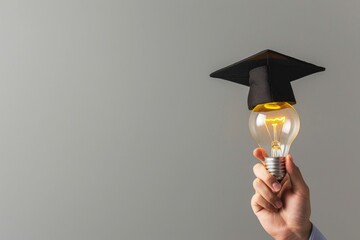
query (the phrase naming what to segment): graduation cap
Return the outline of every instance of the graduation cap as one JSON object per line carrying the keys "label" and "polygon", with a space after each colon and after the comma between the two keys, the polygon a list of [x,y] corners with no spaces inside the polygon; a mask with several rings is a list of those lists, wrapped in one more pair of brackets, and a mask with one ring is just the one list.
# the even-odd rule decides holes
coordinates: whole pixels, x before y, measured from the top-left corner
{"label": "graduation cap", "polygon": [[250,57],[211,73],[210,76],[215,78],[219,78],[237,83],[251,87],[250,88],[248,99],[248,106],[251,111],[256,105],[272,102],[287,102],[294,105],[296,102],[295,97],[290,82],[308,75],[325,70],[325,68],[293,58],[271,50],[265,50]]}

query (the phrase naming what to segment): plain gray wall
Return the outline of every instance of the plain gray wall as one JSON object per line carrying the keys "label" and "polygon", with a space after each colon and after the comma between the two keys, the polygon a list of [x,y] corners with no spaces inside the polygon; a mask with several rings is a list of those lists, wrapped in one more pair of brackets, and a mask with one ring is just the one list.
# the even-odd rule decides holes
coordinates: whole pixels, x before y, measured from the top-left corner
{"label": "plain gray wall", "polygon": [[250,208],[253,176],[252,167],[256,162],[251,153],[256,146],[248,131],[247,88],[233,83],[209,78],[210,72],[268,48],[326,67],[326,71],[292,83],[298,102],[296,106],[302,120],[300,133],[291,150],[296,162],[300,166],[312,192],[312,220],[329,239],[354,239],[358,236],[360,211],[359,156],[360,24],[359,1],[223,0],[90,1],[70,0],[55,1],[37,0],[0,0],[0,238],[13,240],[98,239],[147,240],[207,240],[270,239],[262,229]]}

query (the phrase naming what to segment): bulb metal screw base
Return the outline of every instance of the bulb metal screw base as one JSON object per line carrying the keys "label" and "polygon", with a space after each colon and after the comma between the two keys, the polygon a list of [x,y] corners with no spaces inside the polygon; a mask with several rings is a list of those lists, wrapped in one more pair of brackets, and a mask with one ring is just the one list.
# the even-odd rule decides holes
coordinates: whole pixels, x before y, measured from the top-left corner
{"label": "bulb metal screw base", "polygon": [[285,162],[285,157],[265,157],[265,164],[266,168],[269,172],[271,174],[276,178],[278,182],[281,182],[284,177],[286,173]]}

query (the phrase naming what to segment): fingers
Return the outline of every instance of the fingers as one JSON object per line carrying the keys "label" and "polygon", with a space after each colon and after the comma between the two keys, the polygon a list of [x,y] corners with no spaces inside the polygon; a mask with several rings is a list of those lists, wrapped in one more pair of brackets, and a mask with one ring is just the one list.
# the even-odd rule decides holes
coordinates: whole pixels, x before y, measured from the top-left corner
{"label": "fingers", "polygon": [[256,177],[258,178],[267,185],[267,187],[271,189],[275,192],[276,192],[280,191],[281,187],[281,184],[277,181],[275,177],[270,174],[265,167],[265,166],[259,163],[257,164],[255,164],[253,168],[253,171]]}
{"label": "fingers", "polygon": [[[282,203],[277,193],[281,190],[281,185],[276,179],[276,178],[269,173],[263,164],[258,163],[254,165],[253,170],[256,177],[253,183],[253,186],[256,192],[253,198],[253,203],[252,204],[254,212],[258,211],[263,208],[273,211],[278,209],[282,207]],[[262,162],[267,155],[264,149],[256,148],[252,154]]]}
{"label": "fingers", "polygon": [[254,157],[255,157],[261,161],[264,161],[264,158],[267,157],[266,151],[262,148],[256,148],[253,152]]}
{"label": "fingers", "polygon": [[255,193],[252,198],[251,201],[251,203],[252,209],[255,214],[264,209],[268,210],[269,211],[276,212],[277,210],[274,206],[264,199],[259,193]]}
{"label": "fingers", "polygon": [[277,194],[272,191],[263,181],[258,178],[256,178],[253,183],[253,186],[256,192],[257,193],[268,203],[272,205],[275,208],[280,208],[282,207],[282,203]]}
{"label": "fingers", "polygon": [[309,190],[308,186],[306,184],[298,167],[294,164],[293,159],[291,155],[288,155],[285,159],[286,169],[290,179],[293,191],[294,192],[298,192],[307,193],[308,195]]}

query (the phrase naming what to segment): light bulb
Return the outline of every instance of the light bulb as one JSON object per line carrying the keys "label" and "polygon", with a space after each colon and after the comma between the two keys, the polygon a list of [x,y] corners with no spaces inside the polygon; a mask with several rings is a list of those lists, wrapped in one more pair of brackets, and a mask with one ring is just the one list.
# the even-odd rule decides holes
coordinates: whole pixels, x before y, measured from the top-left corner
{"label": "light bulb", "polygon": [[270,102],[272,103],[259,104],[251,112],[249,120],[249,127],[251,135],[261,148],[263,148],[269,156],[265,158],[265,164],[267,169],[278,181],[282,180],[286,173],[285,164],[285,156],[288,155],[291,145],[298,133],[300,128],[300,119],[295,109],[287,102]]}

